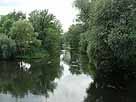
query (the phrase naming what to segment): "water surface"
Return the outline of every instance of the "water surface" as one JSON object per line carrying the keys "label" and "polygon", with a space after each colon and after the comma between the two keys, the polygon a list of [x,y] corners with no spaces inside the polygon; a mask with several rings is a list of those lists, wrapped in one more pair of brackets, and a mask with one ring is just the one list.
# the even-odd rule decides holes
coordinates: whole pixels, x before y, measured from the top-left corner
{"label": "water surface", "polygon": [[89,86],[89,85],[92,81],[91,77],[83,73],[77,74],[76,73],[72,74],[70,65],[63,60],[65,59],[69,60],[70,59],[69,55],[66,54],[66,51],[62,51],[62,53],[60,56],[60,63],[59,60],[55,58],[51,58],[51,60],[46,60],[42,59],[42,60],[29,61],[25,61],[5,62],[0,62],[0,67],[1,65],[0,72],[0,93],[1,91],[0,98],[0,102],[83,102],[84,98],[84,97],[88,96],[86,94],[86,90]]}

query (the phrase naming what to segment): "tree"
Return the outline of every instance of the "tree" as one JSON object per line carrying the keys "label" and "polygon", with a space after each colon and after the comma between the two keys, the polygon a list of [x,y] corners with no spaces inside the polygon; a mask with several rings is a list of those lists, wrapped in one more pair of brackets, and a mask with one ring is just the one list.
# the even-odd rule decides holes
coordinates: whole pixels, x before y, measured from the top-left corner
{"label": "tree", "polygon": [[82,25],[84,29],[85,32],[87,30],[89,26],[90,16],[90,11],[91,5],[90,7],[91,4],[89,0],[75,0],[74,2],[75,6],[80,12],[77,16],[77,22],[81,24],[82,24]]}
{"label": "tree", "polygon": [[0,56],[3,60],[4,59],[14,58],[16,53],[16,45],[15,41],[10,38],[4,34],[0,34]]}
{"label": "tree", "polygon": [[20,20],[16,22],[15,22],[12,27],[11,30],[10,34],[13,40],[14,39],[15,40],[17,47],[17,52],[20,53],[23,51],[28,51],[29,47],[30,49],[31,44],[33,44],[36,39],[36,34],[34,32],[33,25],[32,27],[31,23],[25,20]]}
{"label": "tree", "polygon": [[67,38],[70,45],[71,49],[78,49],[80,40],[80,34],[83,32],[84,28],[83,30],[82,25],[78,24],[77,25],[73,25],[70,27],[68,32],[67,33]]}
{"label": "tree", "polygon": [[[136,47],[135,45],[136,41],[136,18],[135,20],[136,14],[136,5],[135,7],[136,1],[134,0],[82,0],[77,0],[73,3],[75,3],[75,7],[77,7],[80,11],[78,16],[77,17],[77,25],[80,25],[80,29],[76,30],[73,33],[74,26],[71,26],[69,30],[66,34],[65,36],[69,42],[72,47],[71,51],[76,48],[80,49],[77,53],[83,54],[83,55],[87,56],[89,61],[88,62],[90,67],[88,68],[94,72],[96,76],[95,77],[99,74],[101,74],[102,78],[108,73],[109,75],[114,74],[118,71],[120,72],[124,69],[130,73],[131,73],[132,70],[135,71],[136,52],[135,53]],[[121,77],[123,77],[123,75],[128,75],[124,73],[123,73]],[[75,54],[73,54],[73,58],[75,58]],[[77,46],[72,46],[75,45]]]}
{"label": "tree", "polygon": [[[135,10],[136,6],[133,5],[136,3],[134,0],[129,1],[127,0],[119,0],[121,1],[115,0],[102,0],[96,1],[98,0],[92,0],[90,3],[89,0],[76,0],[75,2],[75,6],[80,10],[80,14],[79,15],[78,20],[82,22],[81,24],[84,25],[88,25],[88,26],[85,33],[81,34],[83,36],[80,41],[82,46],[86,45],[87,45],[87,49],[85,46],[82,50],[86,49],[90,62],[95,63],[96,66],[99,62],[100,65],[101,60],[100,63],[98,60],[100,56],[106,58],[109,56],[111,57],[112,56],[120,62],[120,61],[124,63],[130,61],[129,59],[130,57],[134,60],[130,63],[134,63],[133,61],[136,60],[132,57],[135,56],[135,44],[134,44],[136,39],[135,36],[135,21],[136,23],[135,17],[136,15]],[[82,39],[82,38],[86,38],[84,39]],[[87,44],[85,43],[86,41],[87,43]]]}
{"label": "tree", "polygon": [[2,33],[6,33],[4,34],[8,35],[10,31],[11,26],[12,28],[13,23],[17,21],[22,19],[22,20],[26,18],[26,15],[20,11],[21,12],[19,12],[14,11],[6,15],[1,16],[0,23],[0,32]]}
{"label": "tree", "polygon": [[48,13],[48,10],[35,10],[31,12],[30,15],[29,19],[32,24],[34,28],[34,31],[38,33],[38,40],[39,38],[42,42],[42,46],[44,49],[45,50],[49,51],[47,52],[50,53],[51,53],[55,51],[59,52],[59,49],[58,49],[60,45],[60,35],[62,31],[61,28],[61,26],[58,20],[56,20],[55,16],[52,14]]}

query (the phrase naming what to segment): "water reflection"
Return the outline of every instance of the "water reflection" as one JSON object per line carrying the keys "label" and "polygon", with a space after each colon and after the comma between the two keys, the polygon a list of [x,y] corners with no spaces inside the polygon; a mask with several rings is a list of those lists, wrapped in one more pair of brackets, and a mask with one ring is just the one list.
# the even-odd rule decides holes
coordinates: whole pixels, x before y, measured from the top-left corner
{"label": "water reflection", "polygon": [[100,58],[101,63],[99,66],[99,68],[95,68],[94,66],[89,63],[89,60],[86,54],[78,54],[78,51],[72,50],[71,51],[71,63],[70,63],[72,67],[70,69],[72,72],[73,73],[79,74],[79,72],[83,72],[87,74],[88,75],[92,76],[93,80],[94,81],[89,81],[91,82],[89,87],[86,89],[87,97],[85,97],[84,102],[136,102],[136,73],[135,64],[125,63],[117,63],[117,60],[116,60],[111,57],[107,60],[108,59],[103,60],[105,59]]}
{"label": "water reflection", "polygon": [[87,95],[88,93],[87,97],[86,97],[84,102],[136,102],[136,81],[135,79],[127,81],[124,81],[120,80],[120,82],[114,80],[114,84],[113,82],[110,81],[112,80],[104,80],[104,79],[102,80],[98,78],[94,81],[94,82],[90,84],[90,86],[87,90]]}
{"label": "water reflection", "polygon": [[[8,62],[0,62],[0,67],[1,65],[0,72],[0,93],[6,94],[9,93],[13,96],[16,97],[24,97],[24,96],[29,94],[30,93],[36,95],[43,95],[47,97],[48,97],[48,92],[53,92],[56,86],[56,84],[54,81],[55,78],[59,78],[61,75],[61,71],[59,65],[59,59],[54,58],[56,59],[52,60],[54,59],[47,61],[49,60],[42,59],[40,60],[26,61],[29,63],[22,62],[24,61]],[[50,61],[50,63],[48,62]]]}
{"label": "water reflection", "polygon": [[72,71],[70,70],[71,68],[69,64],[71,59],[70,54],[68,51],[62,51],[60,57],[54,56],[49,56],[51,57],[47,59],[35,60],[20,61],[10,62],[0,62],[0,94],[0,102],[83,102],[84,98],[86,95],[86,89],[89,85],[89,84],[92,80],[90,76],[83,74],[84,73],[77,74],[78,69]]}
{"label": "water reflection", "polygon": [[82,72],[80,65],[80,56],[77,49],[74,49],[70,51],[71,58],[70,65],[70,69],[71,73],[76,74],[81,74]]}
{"label": "water reflection", "polygon": [[31,64],[28,63],[23,61],[20,61],[19,64],[19,68],[21,68],[26,71],[27,71],[31,68]]}
{"label": "water reflection", "polygon": [[[57,88],[55,89],[53,95],[51,92],[49,99],[48,97],[47,102],[83,102],[84,98],[86,95],[86,89],[89,85],[90,81],[91,83],[92,81],[91,77],[83,73],[78,74],[76,73],[77,71],[75,73],[75,70],[71,71],[71,65],[69,65],[70,63],[70,59],[73,57],[71,56],[70,58],[70,55],[69,51],[65,51],[64,53],[65,53],[64,57],[61,57],[65,60],[61,61],[61,64],[64,69],[64,70],[60,79],[58,79],[55,81],[59,84],[57,84]],[[72,63],[72,60],[71,61]]]}
{"label": "water reflection", "polygon": [[89,75],[93,78],[95,75],[95,70],[94,66],[89,63],[89,58],[88,60],[87,54],[81,54],[79,53],[79,49],[73,49],[75,50],[71,50],[70,53],[71,57],[70,66],[70,71],[74,74],[79,74],[83,73]]}
{"label": "water reflection", "polygon": [[[87,96],[84,100],[84,102],[136,102],[136,73],[135,66],[131,65],[127,64],[129,65],[124,64],[126,65],[119,63],[121,64],[116,63],[113,59],[107,60],[110,62],[108,63],[104,63],[99,66],[101,68],[99,69],[93,68],[93,66],[88,62],[89,61],[84,59],[88,59],[84,56],[86,55],[81,55],[80,58],[81,63],[82,67],[81,67],[84,71],[84,72],[89,74],[92,76],[93,76],[94,81],[92,82],[87,90]],[[111,63],[115,63],[111,65]],[[107,61],[105,60],[104,60],[105,62]]]}

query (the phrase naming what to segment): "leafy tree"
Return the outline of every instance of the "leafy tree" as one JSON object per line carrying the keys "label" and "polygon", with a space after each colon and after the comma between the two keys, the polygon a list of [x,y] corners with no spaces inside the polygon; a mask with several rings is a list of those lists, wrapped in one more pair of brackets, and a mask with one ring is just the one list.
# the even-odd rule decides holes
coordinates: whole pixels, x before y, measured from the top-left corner
{"label": "leafy tree", "polygon": [[4,34],[0,34],[0,55],[2,59],[5,59],[14,58],[16,53],[16,45],[15,41],[10,38]]}
{"label": "leafy tree", "polygon": [[70,45],[71,49],[78,49],[79,45],[80,37],[80,35],[83,31],[82,26],[79,24],[75,25],[73,25],[70,27],[68,32],[67,33],[67,38],[69,39],[67,39]]}
{"label": "leafy tree", "polygon": [[[102,60],[98,61],[97,58],[98,60],[100,56],[105,59],[106,58],[107,60],[111,59],[111,55],[112,56],[116,59],[117,63],[124,64],[122,65],[126,66],[126,61],[128,66],[129,63],[129,65],[134,64],[135,58],[134,59],[135,53],[135,39],[136,41],[135,32],[135,22],[136,22],[135,18],[136,14],[134,10],[135,10],[136,6],[133,5],[136,3],[134,0],[129,1],[127,0],[119,0],[121,1],[113,0],[104,0],[96,1],[94,0],[92,3],[94,9],[91,10],[90,15],[92,15],[94,16],[90,16],[90,21],[93,23],[90,23],[90,34],[88,35],[91,40],[89,40],[91,45],[93,43],[94,41],[96,46],[93,51],[89,49],[93,49],[92,48],[91,46],[89,47],[88,45],[88,54],[90,54],[94,51],[96,52],[91,55],[99,55],[92,58],[99,62],[96,64],[100,64]],[[130,60],[131,57],[134,60]],[[110,56],[109,57],[109,58],[106,57]]]}
{"label": "leafy tree", "polygon": [[82,24],[82,25],[84,29],[85,32],[87,30],[89,26],[90,16],[90,8],[91,8],[89,0],[75,0],[74,3],[76,8],[78,8],[80,12],[77,16],[77,22]]}
{"label": "leafy tree", "polygon": [[59,51],[58,49],[60,45],[60,35],[62,31],[61,28],[61,26],[58,20],[56,20],[55,16],[52,14],[48,13],[48,10],[35,10],[31,12],[30,15],[29,19],[32,24],[34,28],[34,31],[38,33],[38,40],[39,38],[42,42],[42,47],[50,53],[53,51]]}
{"label": "leafy tree", "polygon": [[17,47],[17,52],[21,53],[22,51],[26,52],[24,51],[28,51],[29,48],[30,50],[31,44],[32,44],[36,42],[37,42],[36,39],[36,34],[34,32],[33,25],[32,27],[31,23],[25,20],[20,20],[14,23],[12,28],[11,29],[10,36],[11,34],[12,39],[14,39],[16,43]]}
{"label": "leafy tree", "polygon": [[[49,13],[48,10],[35,10],[31,12],[30,15],[29,19],[26,19],[26,15],[20,11],[18,12],[14,11],[6,15],[2,15],[0,19],[0,33],[2,33],[6,35],[9,38],[13,40],[15,40],[16,46],[16,50],[17,54],[15,54],[19,57],[21,57],[20,54],[23,54],[23,57],[27,57],[33,54],[33,56],[37,56],[36,58],[39,56],[46,56],[42,54],[48,53],[45,55],[50,55],[54,53],[54,54],[59,56],[60,44],[60,39],[62,31],[60,22],[56,19],[54,15]],[[28,51],[27,52],[27,53],[24,52]]]}
{"label": "leafy tree", "polygon": [[[98,0],[92,0],[90,3],[88,0],[82,1],[84,0],[76,0],[75,4],[80,10],[80,18],[77,18],[83,22],[83,25],[88,23],[85,22],[88,21],[89,23],[89,25],[86,33],[82,34],[82,36],[86,36],[85,38],[88,43],[87,51],[89,56],[90,60],[97,60],[97,55],[99,55],[99,51],[101,53],[100,56],[102,56],[102,53],[105,55],[104,53],[109,52],[110,52],[112,56],[114,56],[120,60],[127,62],[131,56],[132,57],[132,59],[135,54],[134,49],[135,51],[135,29],[134,31],[135,25],[135,21],[136,23],[135,17],[136,13],[135,12],[135,8],[134,4],[136,3],[134,0],[129,1],[127,0],[119,0],[121,1],[113,0],[102,0],[96,1]],[[84,39],[81,38],[81,42],[84,42]],[[88,6],[83,6],[86,5]]]}
{"label": "leafy tree", "polygon": [[[75,27],[74,26],[70,28],[68,32],[66,34],[68,35],[65,35],[69,41],[72,47],[71,52],[73,50],[72,49],[81,48],[75,53],[79,53],[78,52],[87,56],[89,60],[88,62],[92,67],[93,65],[93,72],[95,69],[95,72],[100,71],[104,71],[108,73],[110,73],[111,69],[113,71],[119,70],[118,71],[124,68],[127,70],[131,70],[135,71],[134,66],[136,66],[135,61],[136,61],[135,57],[136,53],[135,54],[136,46],[135,48],[136,36],[135,32],[136,22],[136,18],[135,20],[136,12],[135,13],[136,5],[135,7],[136,1],[134,0],[90,0],[77,0],[73,3],[75,3],[75,7],[77,7],[78,8],[80,12],[78,16],[77,17],[77,25],[80,24],[80,29],[79,29],[74,32],[72,31]],[[105,74],[100,73],[105,77],[104,76]]]}
{"label": "leafy tree", "polygon": [[13,12],[12,12],[6,15],[1,16],[0,23],[0,32],[2,33],[6,33],[4,34],[8,35],[10,31],[11,26],[12,28],[13,23],[19,20],[27,18],[26,17],[26,15],[20,11],[21,12],[17,12],[15,11]]}
{"label": "leafy tree", "polygon": [[36,10],[32,11],[29,15],[30,15],[29,19],[31,23],[32,21],[32,24],[34,28],[34,29],[36,32],[40,32],[46,30],[52,23],[53,25],[53,22],[55,18],[53,15],[48,13],[48,10]]}

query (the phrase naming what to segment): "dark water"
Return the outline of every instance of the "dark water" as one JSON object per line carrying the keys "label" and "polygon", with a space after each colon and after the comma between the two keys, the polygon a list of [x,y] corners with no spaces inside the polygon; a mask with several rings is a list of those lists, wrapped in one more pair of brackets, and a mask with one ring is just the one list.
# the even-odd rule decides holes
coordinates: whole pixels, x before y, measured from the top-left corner
{"label": "dark water", "polygon": [[[112,57],[109,56],[109,58],[104,58],[101,56],[98,57],[97,61],[99,61],[100,63],[96,62],[98,63],[96,65],[92,65],[89,60],[88,55],[85,53],[79,54],[78,50],[76,49],[72,50],[71,51],[71,62],[69,70],[74,74],[79,74],[79,75],[83,72],[87,74],[87,75],[91,75],[91,76],[93,80],[90,84],[86,90],[87,95],[88,96],[84,97],[84,102],[136,102],[136,64],[128,62],[129,63],[121,61],[118,62],[118,59],[117,61]],[[134,62],[133,60],[132,62]]]}
{"label": "dark water", "polygon": [[[37,60],[17,61],[12,61],[8,62],[2,61],[0,63],[0,102],[136,102],[136,73],[135,66],[131,66],[131,68],[129,65],[125,66],[117,67],[121,65],[118,65],[114,67],[109,66],[109,63],[104,63],[104,67],[99,67],[102,69],[97,69],[89,63],[89,59],[88,59],[86,54],[82,55],[79,55],[77,51],[75,51],[71,52],[71,57],[69,52],[64,50],[61,53],[60,57],[54,56],[50,56],[49,58]],[[112,63],[114,62],[111,59]]]}
{"label": "dark water", "polygon": [[21,61],[5,62],[0,61],[0,102],[83,102],[85,97],[87,97],[86,90],[89,86],[92,81],[91,77],[88,75],[81,72],[83,71],[79,69],[77,64],[74,64],[75,63],[74,61],[72,66],[71,66],[65,62],[69,62],[70,58],[69,53],[66,53],[66,51],[62,51],[62,54],[61,54],[59,59],[55,58],[44,59],[38,60]]}

